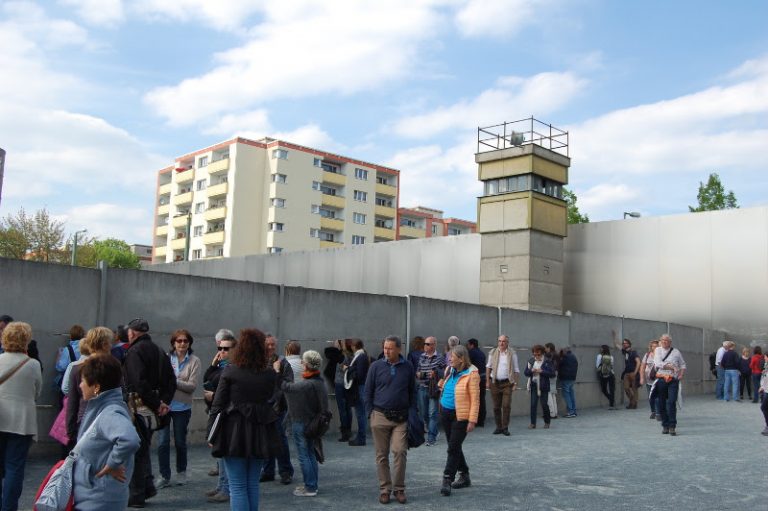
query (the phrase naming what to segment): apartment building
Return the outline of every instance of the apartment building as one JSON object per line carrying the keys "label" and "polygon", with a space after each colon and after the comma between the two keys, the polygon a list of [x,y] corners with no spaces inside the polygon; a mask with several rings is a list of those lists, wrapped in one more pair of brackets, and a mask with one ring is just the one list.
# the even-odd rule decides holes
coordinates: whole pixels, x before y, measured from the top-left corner
{"label": "apartment building", "polygon": [[397,239],[401,240],[465,234],[476,232],[476,223],[455,218],[443,218],[443,211],[421,206],[413,208],[398,208],[398,230]]}
{"label": "apartment building", "polygon": [[239,137],[177,158],[173,165],[158,171],[157,194],[153,239],[153,262],[157,263],[343,246],[395,240],[397,236],[397,214],[399,190],[399,171],[394,169],[270,138],[251,140]]}

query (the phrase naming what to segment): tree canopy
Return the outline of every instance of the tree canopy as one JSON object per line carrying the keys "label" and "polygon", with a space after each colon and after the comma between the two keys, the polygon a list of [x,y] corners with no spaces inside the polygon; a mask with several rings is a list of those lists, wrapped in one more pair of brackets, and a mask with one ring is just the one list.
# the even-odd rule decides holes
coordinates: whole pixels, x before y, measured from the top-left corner
{"label": "tree canopy", "polygon": [[563,198],[567,203],[567,216],[568,224],[588,223],[590,221],[588,215],[580,213],[577,203],[577,197],[575,193],[567,189],[563,188]]}
{"label": "tree canopy", "polygon": [[711,173],[706,184],[700,182],[697,196],[698,206],[696,207],[689,206],[689,212],[696,212],[709,211],[738,208],[737,200],[732,189],[726,193],[723,185],[717,173]]}

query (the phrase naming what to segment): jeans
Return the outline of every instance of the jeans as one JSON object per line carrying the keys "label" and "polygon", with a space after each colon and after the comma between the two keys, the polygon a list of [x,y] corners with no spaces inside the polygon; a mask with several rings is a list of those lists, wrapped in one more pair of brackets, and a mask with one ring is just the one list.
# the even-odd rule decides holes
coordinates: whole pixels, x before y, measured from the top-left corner
{"label": "jeans", "polygon": [[358,386],[358,398],[357,402],[351,405],[354,406],[357,419],[357,437],[356,439],[358,443],[366,443],[367,422],[367,418],[364,404],[365,386],[363,383]]}
{"label": "jeans", "polygon": [[259,507],[259,487],[260,475],[264,461],[264,459],[231,457],[225,457],[223,458],[229,478],[230,494],[230,511],[257,511]]}
{"label": "jeans", "polygon": [[420,385],[418,387],[417,403],[420,417],[427,426],[428,429],[427,442],[435,442],[438,434],[438,400],[429,397],[428,388]]}
{"label": "jeans", "polygon": [[606,377],[598,376],[602,393],[608,398],[610,407],[615,407],[615,376],[611,374],[611,375]]}
{"label": "jeans", "polygon": [[351,408],[350,403],[347,402],[345,392],[344,383],[336,383],[334,387],[336,401],[339,413],[340,428],[342,433],[351,431]]}
{"label": "jeans", "polygon": [[659,379],[656,383],[656,391],[659,401],[659,407],[661,414],[663,428],[675,428],[677,424],[676,417],[676,408],[679,389],[679,380],[673,379],[667,382],[663,379]]}
{"label": "jeans", "polygon": [[217,488],[218,493],[225,495],[229,495],[230,491],[229,486],[229,481],[226,468],[226,464],[224,463],[223,459],[218,459],[217,462],[219,472]]}
{"label": "jeans", "polygon": [[285,423],[287,415],[287,411],[283,411],[280,415],[279,419],[276,423],[281,442],[282,448],[281,453],[276,457],[271,457],[263,463],[263,475],[270,477],[274,477],[275,473],[275,465],[277,462],[278,472],[281,476],[286,474],[292,477],[294,473],[294,469],[291,463],[290,454],[286,432]]}
{"label": "jeans", "polygon": [[753,394],[752,393],[753,400],[752,398],[753,403],[757,403],[759,399],[758,391],[760,387],[761,375],[760,373],[751,375],[752,381],[752,386]]}
{"label": "jeans", "polygon": [[[730,401],[731,397],[734,401],[735,400],[739,399],[739,380],[740,372],[735,369],[725,369],[725,374],[724,397],[725,401]],[[730,399],[729,396],[729,390],[730,392]]]}
{"label": "jeans", "polygon": [[716,368],[717,381],[716,384],[716,398],[721,400],[724,399],[725,370],[719,365],[717,365]]}
{"label": "jeans", "polygon": [[25,465],[29,448],[32,442],[32,435],[22,435],[6,432],[0,432],[0,459],[2,463],[0,467],[0,493],[1,496],[0,507],[3,511],[16,511],[18,507],[18,501],[21,495],[23,487]]}
{"label": "jeans", "polygon": [[318,479],[319,469],[318,462],[315,455],[312,440],[306,438],[304,434],[305,424],[301,422],[294,421],[292,424],[292,431],[294,440],[296,447],[303,478],[304,486],[308,491],[317,491],[318,487]]}
{"label": "jeans", "polygon": [[540,400],[545,424],[549,424],[551,419],[547,393],[542,393],[541,397],[538,394],[538,387],[537,382],[531,381],[530,386],[530,397],[531,401],[530,414],[530,423],[535,426],[537,419],[537,407]]}
{"label": "jeans", "polygon": [[656,393],[651,394],[652,384],[646,384],[646,388],[648,392],[649,396],[649,405],[652,413],[660,415],[659,403],[658,394]]}
{"label": "jeans", "polygon": [[148,495],[155,491],[152,472],[150,445],[151,447],[152,430],[148,418],[140,415],[135,415],[135,426],[141,442],[139,447],[134,456],[135,461],[133,474],[129,484],[130,490],[130,502],[135,503],[143,503]]}
{"label": "jeans", "polygon": [[159,471],[162,478],[168,481],[171,477],[170,458],[170,436],[171,424],[173,427],[173,433],[176,452],[176,472],[181,473],[186,472],[187,464],[187,432],[191,414],[191,409],[185,411],[169,412],[171,419],[171,423],[167,426],[158,432],[158,455]]}
{"label": "jeans", "polygon": [[564,400],[566,404],[568,415],[575,415],[576,413],[575,391],[574,390],[575,380],[560,380],[561,389]]}
{"label": "jeans", "polygon": [[446,465],[444,471],[443,476],[453,481],[457,471],[468,475],[469,471],[463,451],[462,446],[467,434],[468,420],[458,421],[456,415],[455,410],[445,409],[441,410],[441,420],[448,444]]}

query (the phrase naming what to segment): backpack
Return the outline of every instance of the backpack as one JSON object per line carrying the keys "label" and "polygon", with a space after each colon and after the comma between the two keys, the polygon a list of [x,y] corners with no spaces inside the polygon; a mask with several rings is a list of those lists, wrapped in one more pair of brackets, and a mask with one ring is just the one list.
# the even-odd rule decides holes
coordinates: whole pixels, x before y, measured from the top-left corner
{"label": "backpack", "polygon": [[613,374],[613,369],[611,357],[610,355],[603,355],[598,370],[599,375],[603,377],[608,377]]}

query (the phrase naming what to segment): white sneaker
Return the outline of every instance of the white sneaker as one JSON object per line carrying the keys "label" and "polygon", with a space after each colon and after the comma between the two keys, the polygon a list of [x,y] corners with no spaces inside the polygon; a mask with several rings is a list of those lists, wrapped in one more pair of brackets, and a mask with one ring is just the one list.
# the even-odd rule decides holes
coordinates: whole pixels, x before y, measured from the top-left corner
{"label": "white sneaker", "polygon": [[173,484],[170,479],[163,479],[161,478],[159,482],[155,484],[156,488],[159,489],[170,487]]}
{"label": "white sneaker", "polygon": [[187,474],[187,472],[179,472],[175,481],[176,486],[177,485],[185,485],[189,483],[189,478]]}
{"label": "white sneaker", "polygon": [[293,495],[299,497],[313,497],[317,495],[317,491],[311,491],[306,488],[307,487],[302,486],[302,487],[297,488],[293,491]]}

